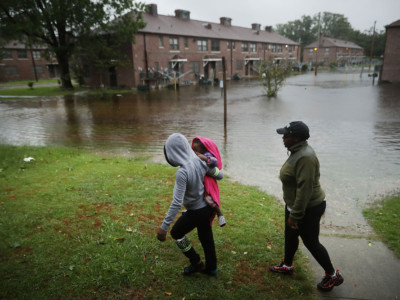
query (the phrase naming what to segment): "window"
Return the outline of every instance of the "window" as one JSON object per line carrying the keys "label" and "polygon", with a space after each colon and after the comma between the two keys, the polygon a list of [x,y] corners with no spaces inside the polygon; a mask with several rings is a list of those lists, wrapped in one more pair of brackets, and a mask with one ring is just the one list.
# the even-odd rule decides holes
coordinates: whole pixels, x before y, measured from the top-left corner
{"label": "window", "polygon": [[199,75],[200,73],[200,62],[196,61],[192,61],[194,62],[190,62],[190,70],[195,74]]}
{"label": "window", "polygon": [[211,40],[211,51],[220,51],[220,41],[218,40]]}
{"label": "window", "polygon": [[236,70],[243,70],[243,61],[241,60],[237,60],[236,63]]}
{"label": "window", "polygon": [[27,58],[27,51],[25,50],[17,50],[18,58],[20,59]]}
{"label": "window", "polygon": [[161,35],[159,35],[159,46],[160,48],[164,47],[163,38],[163,36]]}
{"label": "window", "polygon": [[188,45],[188,38],[186,37],[184,37],[184,47],[186,48],[190,47]]}
{"label": "window", "polygon": [[309,53],[313,53],[313,49],[311,49],[313,48],[309,49]]}
{"label": "window", "polygon": [[248,50],[248,43],[246,42],[242,42],[241,48],[242,50],[242,52],[247,52]]}
{"label": "window", "polygon": [[32,68],[32,69],[33,74],[35,69],[36,70],[36,74],[44,74],[44,67],[42,66],[37,66],[34,68]]}
{"label": "window", "polygon": [[207,40],[199,40],[197,41],[198,51],[207,51],[208,47],[207,46]]}
{"label": "window", "polygon": [[3,59],[12,59],[12,51],[9,49],[4,49],[2,55],[3,53]]}
{"label": "window", "polygon": [[223,70],[222,65],[222,61],[218,61],[217,64],[217,68],[219,72],[222,72]]}
{"label": "window", "polygon": [[279,53],[282,52],[282,45],[277,45],[277,51],[275,51]]}
{"label": "window", "polygon": [[270,45],[271,52],[274,52],[272,53],[276,52],[276,45]]}
{"label": "window", "polygon": [[36,59],[40,59],[41,57],[41,52],[39,51],[33,51],[33,58]]}
{"label": "window", "polygon": [[233,40],[232,45],[232,49],[236,49],[235,46],[235,42]]}
{"label": "window", "polygon": [[325,53],[328,54],[329,54],[330,50],[330,48],[325,48]]}
{"label": "window", "polygon": [[293,47],[294,46],[290,45],[288,47],[288,52],[292,52],[293,51]]}
{"label": "window", "polygon": [[155,62],[155,69],[157,73],[159,70],[159,62]]}
{"label": "window", "polygon": [[9,76],[17,75],[19,74],[18,69],[16,66],[5,66],[3,67],[4,73],[4,75]]}
{"label": "window", "polygon": [[178,43],[178,38],[174,37],[170,37],[169,40],[170,50],[179,50]]}
{"label": "window", "polygon": [[256,52],[256,44],[254,43],[250,43],[250,52]]}

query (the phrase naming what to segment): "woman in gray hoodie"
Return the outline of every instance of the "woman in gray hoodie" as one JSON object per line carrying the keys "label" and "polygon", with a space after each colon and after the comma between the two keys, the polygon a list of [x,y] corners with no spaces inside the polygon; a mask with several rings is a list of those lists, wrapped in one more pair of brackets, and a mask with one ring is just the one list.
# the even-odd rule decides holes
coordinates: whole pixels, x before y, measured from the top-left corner
{"label": "woman in gray hoodie", "polygon": [[[190,261],[190,265],[184,268],[184,274],[189,275],[196,272],[203,271],[210,275],[217,275],[217,261],[212,229],[210,220],[214,213],[213,209],[203,200],[204,196],[204,178],[206,174],[213,176],[218,180],[223,178],[223,175],[218,168],[209,169],[206,163],[199,158],[197,156],[191,148],[189,142],[182,134],[174,133],[167,140],[164,147],[165,158],[170,165],[174,167],[179,167],[176,173],[175,185],[173,192],[173,199],[168,211],[167,215],[158,231],[157,236],[158,240],[165,241],[167,232],[171,224],[175,219],[182,206],[186,208],[187,212],[182,214],[171,229],[171,235],[180,249]],[[192,246],[186,235],[195,228],[197,228],[198,236],[203,248],[205,257],[205,267],[199,256]]]}

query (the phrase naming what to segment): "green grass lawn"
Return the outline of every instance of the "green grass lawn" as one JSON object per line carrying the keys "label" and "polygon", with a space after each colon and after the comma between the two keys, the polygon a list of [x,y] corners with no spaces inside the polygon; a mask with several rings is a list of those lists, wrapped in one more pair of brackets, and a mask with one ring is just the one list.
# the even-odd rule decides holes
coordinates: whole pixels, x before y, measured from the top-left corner
{"label": "green grass lawn", "polygon": [[[118,157],[101,156],[74,149],[60,148],[0,146],[0,299],[80,299],[84,298],[143,299],[315,299],[315,286],[314,277],[305,257],[299,252],[294,260],[297,268],[294,276],[277,275],[267,271],[268,265],[280,262],[283,252],[283,209],[277,200],[254,187],[241,185],[226,178],[220,182],[221,195],[227,226],[220,228],[217,221],[213,227],[217,253],[219,274],[216,278],[197,273],[187,278],[181,275],[182,270],[188,263],[168,234],[167,242],[161,243],[156,238],[156,232],[164,217],[171,201],[176,169],[164,164],[147,163],[146,158],[134,159]],[[196,233],[192,232],[188,236],[197,250],[202,254]],[[34,157],[32,162],[23,162],[25,157]]]}
{"label": "green grass lawn", "polygon": [[58,86],[52,86],[48,87],[44,86],[36,86],[38,87],[28,88],[30,87],[22,88],[17,88],[1,89],[0,91],[0,95],[7,96],[23,96],[44,97],[59,96],[70,95],[81,91],[85,91],[87,89],[77,87],[76,86],[74,90],[64,90],[62,89]]}
{"label": "green grass lawn", "polygon": [[101,89],[88,88],[75,86],[73,90],[66,90],[62,89],[58,86],[35,86],[32,88],[26,87],[20,88],[22,87],[14,88],[0,89],[0,96],[8,96],[12,99],[20,97],[49,97],[70,95],[81,92],[85,92],[86,94],[95,96],[100,97],[110,94],[135,93],[137,90],[127,89],[111,89],[107,88]]}
{"label": "green grass lawn", "polygon": [[366,217],[370,224],[374,229],[386,245],[400,258],[400,223],[399,219],[400,215],[400,195],[396,195],[375,203],[369,208],[363,211],[364,216]]}
{"label": "green grass lawn", "polygon": [[0,83],[0,87],[5,86],[9,86],[24,85],[28,86],[28,83],[33,82],[35,87],[36,86],[42,84],[48,84],[52,83],[56,84],[58,83],[58,79],[41,79],[38,81],[32,80],[28,80],[14,81],[2,82]]}

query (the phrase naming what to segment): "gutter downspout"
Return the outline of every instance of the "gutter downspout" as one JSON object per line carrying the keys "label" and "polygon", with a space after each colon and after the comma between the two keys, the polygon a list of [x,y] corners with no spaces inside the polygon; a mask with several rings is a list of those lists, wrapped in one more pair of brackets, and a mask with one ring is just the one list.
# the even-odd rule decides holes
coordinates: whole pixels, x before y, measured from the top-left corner
{"label": "gutter downspout", "polygon": [[233,42],[231,39],[230,46],[230,66],[231,70],[230,71],[231,75],[231,79],[232,79],[233,73]]}
{"label": "gutter downspout", "polygon": [[147,85],[148,77],[148,57],[147,52],[146,39],[146,35],[145,32],[143,36],[144,38],[144,51],[145,59],[146,77],[145,82]]}

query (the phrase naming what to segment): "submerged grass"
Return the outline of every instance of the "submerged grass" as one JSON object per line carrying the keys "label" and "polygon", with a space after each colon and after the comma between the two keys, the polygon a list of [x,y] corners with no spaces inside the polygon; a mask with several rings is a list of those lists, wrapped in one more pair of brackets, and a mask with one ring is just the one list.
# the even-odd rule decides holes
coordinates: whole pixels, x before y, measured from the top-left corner
{"label": "submerged grass", "polygon": [[[179,251],[169,235],[165,243],[157,242],[156,231],[164,217],[170,204],[176,169],[162,164],[146,163],[145,158],[140,159],[100,156],[74,149],[57,148],[0,146],[0,298],[15,299],[102,298],[125,299],[161,298],[184,299],[315,299],[313,276],[305,257],[300,253],[296,255],[296,275],[284,276],[268,273],[267,268],[268,264],[279,263],[283,253],[283,209],[276,199],[253,187],[239,184],[225,179],[220,182],[220,190],[228,225],[220,229],[216,223],[213,228],[218,259],[219,275],[214,279],[198,273],[190,277],[182,277],[181,271],[188,261]],[[202,253],[196,234],[192,232],[188,235],[196,249]],[[34,161],[24,162],[25,157],[34,157]]]}
{"label": "submerged grass", "polygon": [[380,201],[376,202],[370,207],[362,212],[364,215],[382,240],[395,254],[400,259],[400,224],[399,220],[400,214],[400,194],[395,196],[391,196]]}

